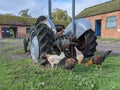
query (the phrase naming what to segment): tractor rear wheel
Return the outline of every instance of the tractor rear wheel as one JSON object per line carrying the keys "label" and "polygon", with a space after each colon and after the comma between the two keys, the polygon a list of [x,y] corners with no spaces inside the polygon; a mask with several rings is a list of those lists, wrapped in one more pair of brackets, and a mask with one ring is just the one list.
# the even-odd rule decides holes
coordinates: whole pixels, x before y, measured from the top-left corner
{"label": "tractor rear wheel", "polygon": [[85,58],[87,58],[93,56],[95,51],[96,51],[97,42],[96,41],[97,37],[95,35],[94,31],[90,29],[91,30],[87,30],[78,40],[78,44],[77,48],[81,51],[83,52]]}
{"label": "tractor rear wheel", "polygon": [[39,58],[42,58],[43,57],[45,53],[51,53],[52,47],[52,40],[53,38],[52,31],[47,25],[43,23],[39,23],[36,28],[37,28],[37,34],[39,46],[39,50],[40,54],[39,52]]}

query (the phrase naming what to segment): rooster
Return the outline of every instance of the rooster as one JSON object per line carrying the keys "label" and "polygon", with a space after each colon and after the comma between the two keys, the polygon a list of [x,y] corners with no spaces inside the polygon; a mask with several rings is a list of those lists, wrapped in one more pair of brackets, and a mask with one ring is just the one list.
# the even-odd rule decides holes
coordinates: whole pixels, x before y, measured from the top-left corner
{"label": "rooster", "polygon": [[75,59],[71,58],[67,58],[69,59],[65,60],[65,69],[70,70],[74,67],[75,61]]}
{"label": "rooster", "polygon": [[51,64],[53,70],[54,66],[54,65],[60,64],[59,63],[63,58],[65,58],[65,56],[64,52],[60,52],[62,53],[59,55],[55,55],[45,54],[45,56],[50,64]]}
{"label": "rooster", "polygon": [[79,51],[76,47],[74,47],[76,51],[76,59],[78,60],[78,64],[81,64],[84,58],[84,57],[83,53]]}
{"label": "rooster", "polygon": [[98,55],[91,58],[85,65],[85,66],[89,66],[93,64],[94,64],[98,65],[96,66],[96,69],[99,64],[100,65],[102,70],[102,64],[107,56],[112,52],[112,50],[108,50],[110,51],[107,51],[101,55]]}

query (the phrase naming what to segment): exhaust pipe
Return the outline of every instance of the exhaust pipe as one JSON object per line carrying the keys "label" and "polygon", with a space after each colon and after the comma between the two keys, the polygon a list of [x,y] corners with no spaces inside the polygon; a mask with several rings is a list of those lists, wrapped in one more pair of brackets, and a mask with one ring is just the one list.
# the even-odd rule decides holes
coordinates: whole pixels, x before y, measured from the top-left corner
{"label": "exhaust pipe", "polygon": [[72,27],[73,33],[73,37],[76,38],[76,34],[75,21],[75,0],[72,0]]}
{"label": "exhaust pipe", "polygon": [[51,13],[51,0],[48,0],[48,17],[51,21],[52,20]]}

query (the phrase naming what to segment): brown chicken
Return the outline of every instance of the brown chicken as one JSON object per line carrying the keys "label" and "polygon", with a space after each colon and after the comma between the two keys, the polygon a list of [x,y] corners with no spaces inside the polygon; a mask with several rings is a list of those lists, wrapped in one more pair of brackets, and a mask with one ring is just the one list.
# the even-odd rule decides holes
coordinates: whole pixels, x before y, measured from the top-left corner
{"label": "brown chicken", "polygon": [[55,63],[56,65],[59,64],[60,61],[64,58],[65,58],[65,56],[64,52],[60,52],[62,53],[59,55],[55,55],[45,54],[45,56],[50,64],[51,64],[53,70]]}
{"label": "brown chicken", "polygon": [[[110,51],[107,51],[101,55],[95,56],[90,59],[90,60],[84,65],[89,66],[93,64],[100,65],[102,69],[102,64],[107,56],[112,52],[112,50],[108,50]],[[97,67],[97,66],[96,65],[96,67]]]}
{"label": "brown chicken", "polygon": [[74,47],[76,51],[76,59],[78,60],[78,64],[81,64],[84,58],[84,57],[83,53],[79,51],[76,47]]}
{"label": "brown chicken", "polygon": [[65,69],[69,70],[73,69],[75,63],[75,59],[71,58],[67,58],[69,59],[65,60]]}

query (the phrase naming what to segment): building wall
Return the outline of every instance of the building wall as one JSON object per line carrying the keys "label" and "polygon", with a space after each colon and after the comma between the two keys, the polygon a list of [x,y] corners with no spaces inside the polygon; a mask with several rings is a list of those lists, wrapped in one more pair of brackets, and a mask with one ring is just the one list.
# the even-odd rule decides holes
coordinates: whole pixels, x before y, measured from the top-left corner
{"label": "building wall", "polygon": [[[120,38],[120,11],[118,11],[114,12],[105,14],[98,15],[96,16],[86,17],[86,19],[88,19],[92,24],[92,29],[95,30],[95,21],[100,19],[101,21],[101,38]],[[107,22],[107,17],[109,17],[110,16],[117,16],[117,27],[113,29],[107,29],[106,27],[106,22],[107,24],[106,20]]]}
{"label": "building wall", "polygon": [[28,27],[24,27],[20,26],[18,28],[18,38],[30,37],[29,36],[28,32],[27,34],[26,32],[26,28]]}
{"label": "building wall", "polygon": [[[28,27],[24,26],[16,26],[14,27],[17,27],[17,38],[20,38],[29,37],[29,35],[30,34],[26,33],[26,28]],[[2,27],[13,27],[13,26],[7,25],[0,25],[0,38],[2,38]]]}

